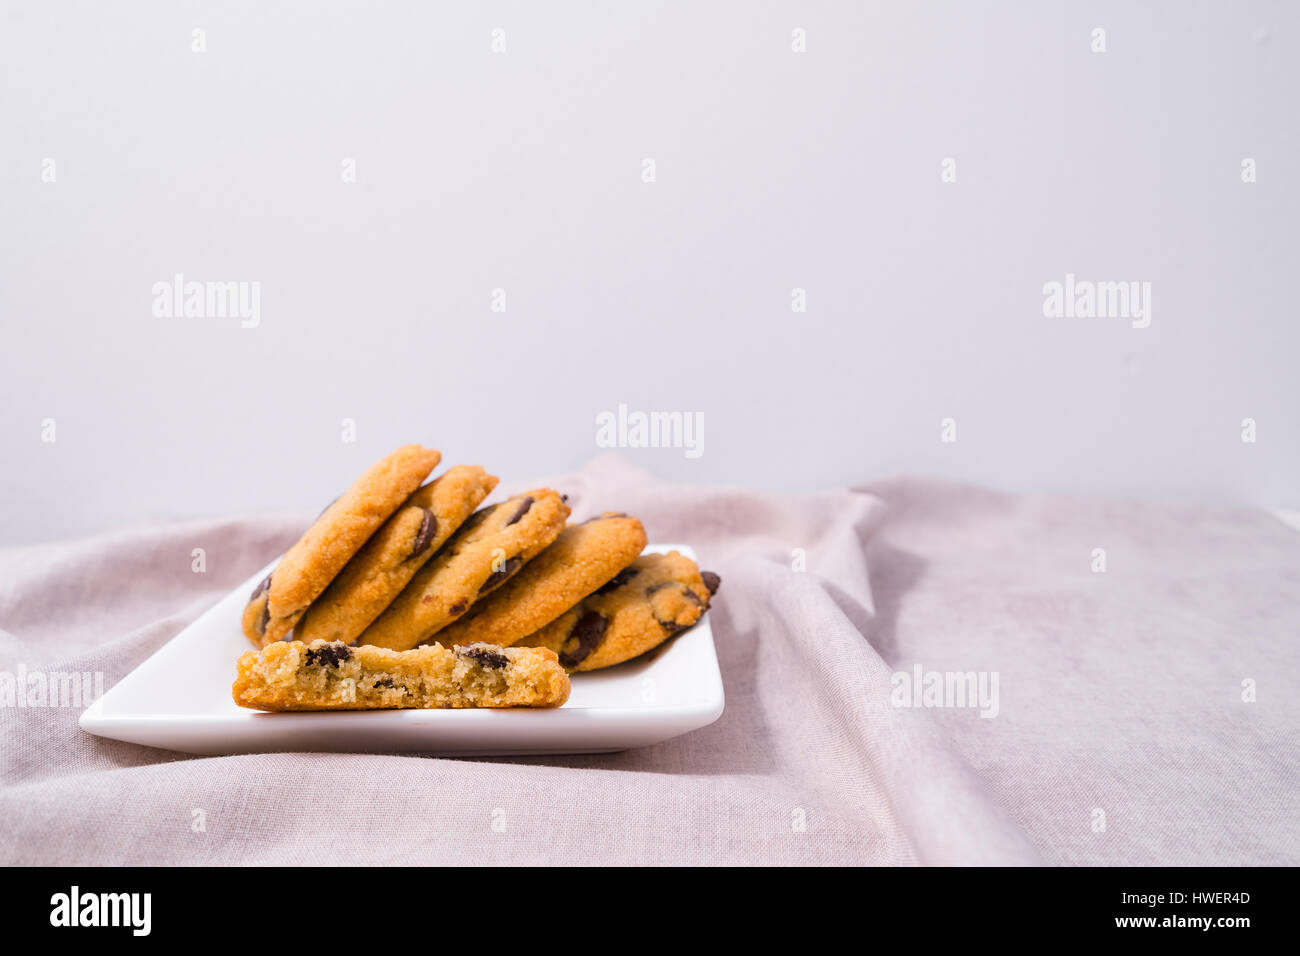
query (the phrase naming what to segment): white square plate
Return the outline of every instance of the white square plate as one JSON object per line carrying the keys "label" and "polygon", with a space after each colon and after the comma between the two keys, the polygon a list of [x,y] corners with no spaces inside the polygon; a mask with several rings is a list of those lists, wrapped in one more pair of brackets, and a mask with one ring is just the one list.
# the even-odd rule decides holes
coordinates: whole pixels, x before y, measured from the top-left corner
{"label": "white square plate", "polygon": [[[609,752],[654,744],[711,724],[723,714],[724,694],[708,616],[645,658],[601,671],[573,675],[570,700],[559,709],[394,710],[355,712],[265,713],[237,707],[230,696],[238,657],[252,648],[240,629],[241,613],[253,588],[275,564],[261,570],[153,654],[82,713],[79,726],[92,734],[149,746],[206,755],[264,752],[418,752],[454,755],[493,755]],[[694,559],[694,551],[683,545],[649,546],[650,553],[676,550]]]}

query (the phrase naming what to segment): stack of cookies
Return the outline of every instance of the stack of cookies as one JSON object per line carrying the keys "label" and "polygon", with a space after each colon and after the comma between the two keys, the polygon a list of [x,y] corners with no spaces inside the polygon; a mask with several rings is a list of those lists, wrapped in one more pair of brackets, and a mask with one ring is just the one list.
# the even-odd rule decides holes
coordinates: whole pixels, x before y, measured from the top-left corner
{"label": "stack of cookies", "polygon": [[612,511],[573,525],[565,496],[549,488],[536,489],[480,509],[499,481],[477,466],[456,466],[422,485],[441,459],[440,452],[408,444],[372,466],[323,512],[253,593],[241,619],[244,632],[261,650],[241,656],[233,692],[236,703],[262,711],[453,707],[555,707],[568,700],[570,673],[610,667],[644,654],[700,619],[720,580],[678,552],[642,555],[647,539],[639,519]]}

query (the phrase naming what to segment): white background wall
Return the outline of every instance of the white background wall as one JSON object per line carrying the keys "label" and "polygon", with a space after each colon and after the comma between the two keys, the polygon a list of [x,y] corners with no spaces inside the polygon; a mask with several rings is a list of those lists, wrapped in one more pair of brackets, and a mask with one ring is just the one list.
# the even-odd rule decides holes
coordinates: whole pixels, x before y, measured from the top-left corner
{"label": "white background wall", "polygon": [[[0,18],[0,352],[1,544],[68,536],[145,518],[320,507],[363,465],[401,442],[418,440],[513,479],[564,471],[595,454],[595,415],[618,406],[705,413],[704,455],[696,461],[671,448],[627,453],[653,471],[672,478],[800,489],[915,471],[1014,488],[1298,506],[1300,391],[1296,376],[1300,195],[1300,11],[1290,3],[995,4],[727,3],[154,3],[3,3]],[[1044,318],[1042,286],[1065,277],[1152,282],[1152,322]],[[151,286],[179,271],[190,279],[260,281],[261,321],[155,318]],[[939,442],[942,418],[957,419],[958,442]],[[791,288],[807,289],[808,312],[791,313]],[[1242,418],[1258,421],[1258,442],[1240,441]],[[956,158],[957,183],[940,182],[943,158]],[[1241,182],[1242,158],[1257,160],[1258,182]],[[791,52],[792,29],[806,29],[807,53]],[[357,442],[341,442],[341,419],[355,419]],[[358,183],[342,183],[343,159],[355,158]],[[489,310],[495,287],[506,289],[507,312]],[[1093,28],[1106,29],[1106,53],[1091,52]],[[193,28],[206,30],[206,53],[191,51]],[[656,160],[657,182],[641,182],[645,157]],[[491,52],[493,28],[505,30],[506,53]],[[45,418],[56,420],[56,442],[41,442]],[[42,182],[44,159],[55,159],[56,183]]]}

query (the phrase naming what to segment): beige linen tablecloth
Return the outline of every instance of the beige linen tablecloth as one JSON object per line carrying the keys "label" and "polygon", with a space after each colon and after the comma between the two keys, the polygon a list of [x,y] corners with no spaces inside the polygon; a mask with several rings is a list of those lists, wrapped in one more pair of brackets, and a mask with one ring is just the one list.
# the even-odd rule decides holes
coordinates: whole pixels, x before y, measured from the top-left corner
{"label": "beige linen tablecloth", "polygon": [[[611,456],[550,483],[570,493],[576,519],[612,507],[642,516],[653,542],[689,541],[724,582],[711,613],[728,702],[716,725],[653,747],[612,755],[469,760],[419,756],[296,754],[199,758],[95,738],[79,730],[77,708],[0,706],[0,862],[8,864],[531,864],[762,863],[851,864],[1299,864],[1300,535],[1265,512],[1000,493],[926,480],[896,480],[815,494],[781,497],[741,488],[666,484]],[[138,527],[71,542],[0,551],[0,671],[102,671],[109,687],[220,597],[291,543],[310,519],[306,514]],[[982,717],[975,707],[897,707],[919,664],[922,673],[997,675],[996,716]],[[192,571],[192,550],[205,548],[207,571]]]}

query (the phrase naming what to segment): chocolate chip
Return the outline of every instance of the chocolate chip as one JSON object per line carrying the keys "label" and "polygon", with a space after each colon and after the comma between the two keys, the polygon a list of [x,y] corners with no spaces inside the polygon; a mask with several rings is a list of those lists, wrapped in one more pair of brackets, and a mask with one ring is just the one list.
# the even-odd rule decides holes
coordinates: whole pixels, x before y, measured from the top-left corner
{"label": "chocolate chip", "polygon": [[601,643],[609,622],[607,618],[597,612],[588,611],[573,627],[566,640],[577,640],[577,646],[571,651],[562,652],[559,657],[559,663],[567,669],[574,668],[589,656]]}
{"label": "chocolate chip", "polygon": [[416,537],[410,557],[416,557],[428,549],[437,531],[437,520],[432,510],[425,508],[423,512],[422,522]]}
{"label": "chocolate chip", "polygon": [[502,584],[522,566],[523,558],[516,556],[507,559],[502,567],[492,572],[478,591],[480,595],[487,593]]}
{"label": "chocolate chip", "polygon": [[269,597],[267,601],[263,606],[262,612],[257,623],[257,631],[260,635],[264,635],[268,626],[270,617],[269,606]]}
{"label": "chocolate chip", "polygon": [[703,606],[703,603],[690,587],[678,581],[665,581],[656,584],[646,589],[645,594],[649,597],[666,588],[676,588],[684,599],[697,606]]}
{"label": "chocolate chip", "polygon": [[720,576],[714,572],[708,571],[702,571],[701,574],[703,581],[711,596],[716,593],[720,585]]}
{"label": "chocolate chip", "polygon": [[376,689],[381,687],[386,688],[393,688],[395,685],[391,677],[385,677],[376,679],[374,686]]}
{"label": "chocolate chip", "polygon": [[626,584],[640,572],[637,568],[629,567],[621,571],[595,592],[602,595],[607,594]]}
{"label": "chocolate chip", "polygon": [[[676,581],[664,581],[646,589],[646,596],[649,597],[666,588],[676,588],[679,594],[686,600],[698,607],[702,607],[704,602],[686,585]],[[662,619],[652,605],[652,613],[657,621],[667,634],[671,635],[690,626],[694,619],[690,623],[680,624],[674,619]]]}
{"label": "chocolate chip", "polygon": [[271,576],[269,573],[257,586],[250,596],[249,603],[257,599],[260,595],[268,590],[271,582]]}
{"label": "chocolate chip", "polygon": [[456,652],[462,656],[473,660],[482,666],[489,669],[501,669],[507,666],[508,660],[506,655],[488,645],[482,644],[475,644],[464,647],[457,647]]}
{"label": "chocolate chip", "polygon": [[690,626],[690,625],[679,624],[676,620],[665,620],[656,616],[656,620],[667,635],[671,635]]}
{"label": "chocolate chip", "polygon": [[454,616],[458,616],[464,613],[467,607],[467,602],[463,600],[459,600],[448,609],[448,613]]}
{"label": "chocolate chip", "polygon": [[353,655],[352,649],[341,642],[333,642],[317,647],[308,648],[305,657],[305,664],[310,665],[322,664],[337,668],[341,663],[351,659]]}
{"label": "chocolate chip", "polygon": [[520,503],[516,511],[506,523],[507,527],[520,521],[525,514],[529,511],[534,501],[533,496],[526,496]]}

